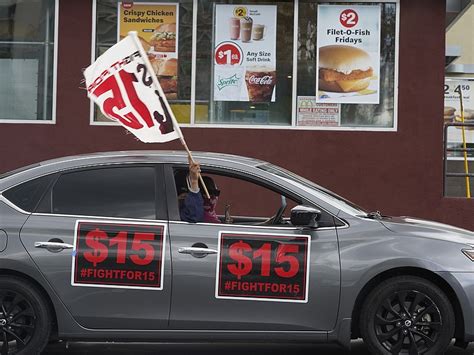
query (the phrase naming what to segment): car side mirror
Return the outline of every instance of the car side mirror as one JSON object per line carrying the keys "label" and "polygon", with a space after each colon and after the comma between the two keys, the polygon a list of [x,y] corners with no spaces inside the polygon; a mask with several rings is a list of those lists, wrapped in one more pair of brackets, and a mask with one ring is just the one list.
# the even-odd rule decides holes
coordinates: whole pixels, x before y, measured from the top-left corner
{"label": "car side mirror", "polygon": [[321,211],[313,207],[301,205],[298,205],[291,210],[291,225],[296,226],[314,228],[318,227],[318,221],[321,216]]}

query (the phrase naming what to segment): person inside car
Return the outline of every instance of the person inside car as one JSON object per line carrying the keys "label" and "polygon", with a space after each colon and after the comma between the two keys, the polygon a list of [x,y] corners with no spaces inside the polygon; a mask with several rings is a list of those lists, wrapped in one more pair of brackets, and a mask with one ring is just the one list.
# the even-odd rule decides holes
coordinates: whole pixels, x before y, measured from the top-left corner
{"label": "person inside car", "polygon": [[221,223],[215,211],[220,191],[212,178],[208,176],[203,176],[203,180],[209,193],[209,199],[201,190],[199,184],[200,164],[189,160],[189,171],[178,171],[175,176],[176,185],[178,197],[180,217],[182,221],[193,223],[201,222],[212,223]]}
{"label": "person inside car", "polygon": [[200,191],[199,184],[200,164],[189,159],[189,171],[181,170],[176,173],[175,180],[178,198],[180,217],[182,221],[193,223],[202,222],[204,219],[204,201]]}

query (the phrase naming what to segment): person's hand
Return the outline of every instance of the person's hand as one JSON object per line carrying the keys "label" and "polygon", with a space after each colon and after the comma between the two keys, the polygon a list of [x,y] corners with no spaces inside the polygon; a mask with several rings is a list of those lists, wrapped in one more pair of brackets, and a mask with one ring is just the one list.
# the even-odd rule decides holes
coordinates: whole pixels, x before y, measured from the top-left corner
{"label": "person's hand", "polygon": [[201,171],[200,166],[198,162],[193,162],[188,156],[189,166],[189,177],[191,186],[191,190],[194,192],[199,191],[199,175]]}

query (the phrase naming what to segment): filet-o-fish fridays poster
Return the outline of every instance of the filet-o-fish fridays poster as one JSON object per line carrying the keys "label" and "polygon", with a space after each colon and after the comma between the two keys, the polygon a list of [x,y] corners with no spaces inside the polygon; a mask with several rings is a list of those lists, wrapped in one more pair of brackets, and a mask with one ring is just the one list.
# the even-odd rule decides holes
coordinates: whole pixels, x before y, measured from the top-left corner
{"label": "filet-o-fish fridays poster", "polygon": [[118,41],[128,35],[128,31],[137,31],[140,41],[148,56],[165,94],[168,100],[172,100],[177,99],[178,93],[178,55],[179,3],[158,3],[136,2],[118,2]]}
{"label": "filet-o-fish fridays poster", "polygon": [[319,72],[316,84],[317,98],[317,103],[373,104],[378,104],[380,95],[380,34],[381,8],[380,4],[374,5],[330,5],[318,5],[317,34],[318,41],[317,60],[317,65]]}
{"label": "filet-o-fish fridays poster", "polygon": [[215,101],[275,102],[276,86],[276,39],[277,5],[229,5],[215,4],[215,19],[214,84],[213,89]]}

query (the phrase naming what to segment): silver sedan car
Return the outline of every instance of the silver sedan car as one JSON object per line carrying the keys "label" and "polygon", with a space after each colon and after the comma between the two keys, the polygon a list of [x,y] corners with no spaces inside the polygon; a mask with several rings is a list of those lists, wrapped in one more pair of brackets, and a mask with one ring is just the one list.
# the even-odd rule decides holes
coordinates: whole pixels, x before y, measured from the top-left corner
{"label": "silver sedan car", "polygon": [[[144,341],[209,341],[332,342],[348,347],[352,338],[362,337],[373,354],[442,354],[454,337],[461,347],[474,340],[474,233],[455,227],[407,217],[388,217],[376,212],[368,212],[318,185],[272,164],[244,157],[207,153],[195,154],[205,180],[209,181],[210,198],[197,192],[189,192],[186,185],[187,157],[184,152],[137,151],[90,154],[47,161],[0,175],[0,354],[39,354],[49,340],[62,339]],[[205,217],[195,223],[182,216],[187,198],[195,198],[194,208]]]}

